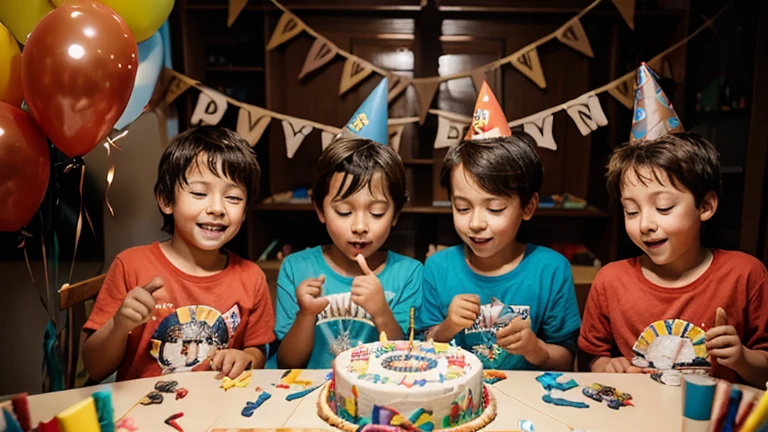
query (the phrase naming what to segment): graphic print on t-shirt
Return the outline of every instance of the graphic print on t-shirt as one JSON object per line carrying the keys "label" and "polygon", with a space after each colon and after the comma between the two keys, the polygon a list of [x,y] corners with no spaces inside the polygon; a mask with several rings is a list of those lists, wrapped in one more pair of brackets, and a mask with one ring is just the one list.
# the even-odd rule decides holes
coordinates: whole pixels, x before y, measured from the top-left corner
{"label": "graphic print on t-shirt", "polygon": [[219,349],[225,349],[240,323],[241,318],[238,306],[234,305],[230,310],[223,314],[212,307],[201,305],[179,307],[162,319],[152,336],[150,347],[150,354],[156,358],[164,373],[180,372],[190,370],[212,355]]}
{"label": "graphic print on t-shirt", "polygon": [[[326,295],[330,303],[317,317],[315,335],[315,349],[320,353],[313,356],[321,355],[329,365],[337,355],[346,350],[362,343],[378,340],[378,333],[371,315],[361,306],[351,301],[351,292]],[[388,303],[394,298],[394,292],[384,291],[385,297]]]}
{"label": "graphic print on t-shirt", "polygon": [[496,332],[515,318],[526,320],[530,319],[530,307],[526,305],[507,305],[494,297],[490,303],[481,305],[479,313],[474,324],[456,335],[456,342],[461,346],[472,351],[482,361],[484,368],[495,368],[502,363],[505,357],[509,354],[496,344]]}

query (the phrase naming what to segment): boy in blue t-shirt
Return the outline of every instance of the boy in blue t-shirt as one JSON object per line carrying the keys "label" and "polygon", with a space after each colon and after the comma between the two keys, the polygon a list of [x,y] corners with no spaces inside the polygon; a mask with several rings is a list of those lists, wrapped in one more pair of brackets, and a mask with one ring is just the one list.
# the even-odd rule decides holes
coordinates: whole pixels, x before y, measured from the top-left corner
{"label": "boy in blue t-shirt", "polygon": [[455,229],[465,244],[448,248],[429,257],[424,268],[423,307],[418,310],[417,327],[426,330],[426,337],[443,343],[453,340],[460,346],[475,353],[487,369],[527,369],[572,370],[580,321],[570,266],[563,256],[548,248],[517,242],[516,235],[521,222],[531,218],[537,206],[542,174],[541,163],[529,135],[511,131],[495,98],[485,82],[479,94],[472,126],[465,140],[448,151],[440,181],[451,197]]}
{"label": "boy in blue t-shirt", "polygon": [[[386,80],[382,80],[366,102],[373,100],[380,102],[378,114],[365,102],[341,135],[353,132],[357,137],[342,137],[335,140],[322,153],[315,169],[312,198],[319,220],[326,225],[333,244],[313,248],[289,255],[282,264],[278,278],[277,295],[276,337],[282,341],[277,354],[277,365],[281,368],[331,368],[333,359],[341,352],[362,343],[375,342],[383,330],[391,340],[402,339],[409,326],[411,307],[419,308],[421,301],[422,265],[419,261],[388,251],[379,250],[388,237],[407,199],[404,167],[397,153],[390,147],[378,143],[386,141]],[[378,142],[358,137],[373,136]],[[366,121],[356,122],[361,115]]]}

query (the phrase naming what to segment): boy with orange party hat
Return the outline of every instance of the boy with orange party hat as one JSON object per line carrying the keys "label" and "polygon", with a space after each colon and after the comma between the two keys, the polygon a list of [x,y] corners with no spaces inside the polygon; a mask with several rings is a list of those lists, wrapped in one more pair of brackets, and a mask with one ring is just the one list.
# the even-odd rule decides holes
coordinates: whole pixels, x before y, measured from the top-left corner
{"label": "boy with orange party hat", "polygon": [[721,184],[720,167],[716,150],[710,143],[697,135],[685,133],[675,111],[646,64],[638,68],[634,118],[629,142],[615,150],[608,164],[607,182],[610,193],[620,199],[624,210],[625,228],[630,238],[643,252],[642,256],[606,265],[595,278],[587,302],[578,347],[592,357],[590,367],[595,372],[636,372],[646,368],[663,370],[662,382],[679,383],[681,370],[712,364],[714,375],[734,381],[737,375],[752,385],[763,387],[768,377],[768,273],[758,260],[741,252],[704,248],[700,242],[701,227],[716,213]]}
{"label": "boy with orange party hat", "polygon": [[531,219],[538,204],[538,195],[542,179],[542,169],[533,139],[524,133],[510,131],[502,110],[488,85],[484,83],[478,96],[471,126],[465,140],[449,150],[444,160],[441,183],[447,190],[451,199],[455,229],[465,244],[442,250],[427,258],[424,271],[423,307],[418,310],[417,327],[427,330],[427,337],[443,343],[452,340],[462,347],[475,353],[486,368],[571,370],[580,320],[570,266],[563,256],[548,248],[517,242],[516,236],[522,221]]}

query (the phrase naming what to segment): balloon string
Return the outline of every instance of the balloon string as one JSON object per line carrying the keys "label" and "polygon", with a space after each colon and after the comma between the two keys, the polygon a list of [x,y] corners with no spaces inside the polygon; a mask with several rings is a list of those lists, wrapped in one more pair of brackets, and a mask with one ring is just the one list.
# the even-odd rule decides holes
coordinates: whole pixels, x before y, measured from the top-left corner
{"label": "balloon string", "polygon": [[40,231],[41,243],[42,257],[44,269],[45,283],[47,298],[47,305],[45,308],[49,315],[55,326],[57,325],[57,319],[58,311],[52,311],[50,306],[51,304],[51,295],[47,257],[47,251],[45,237],[45,226],[42,212],[38,212],[41,224],[41,233]]}
{"label": "balloon string", "polygon": [[74,244],[74,248],[68,281],[71,285],[74,267],[76,260],[76,255],[81,234],[82,229],[83,215],[83,187],[85,171],[85,166],[83,162],[80,167],[81,169],[80,182],[79,186],[80,198],[79,214],[76,229],[76,235]]}

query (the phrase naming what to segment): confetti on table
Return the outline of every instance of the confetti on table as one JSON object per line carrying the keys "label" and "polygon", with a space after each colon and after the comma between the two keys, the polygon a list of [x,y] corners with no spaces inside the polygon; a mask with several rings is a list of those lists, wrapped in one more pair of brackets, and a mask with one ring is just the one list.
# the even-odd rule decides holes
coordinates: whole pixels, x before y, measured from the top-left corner
{"label": "confetti on table", "polygon": [[506,374],[502,371],[494,370],[483,370],[483,380],[485,383],[490,385],[503,380],[507,378]]}
{"label": "confetti on table", "polygon": [[174,381],[158,381],[155,385],[155,390],[164,393],[175,393],[178,385],[178,381],[172,380]]}
{"label": "confetti on table", "polygon": [[566,382],[558,382],[557,379],[563,375],[563,373],[555,372],[546,372],[536,377],[536,380],[543,386],[545,390],[550,391],[554,389],[565,391],[578,386],[578,384],[575,380],[571,379]]}
{"label": "confetti on table", "polygon": [[589,405],[583,402],[577,401],[573,401],[562,398],[558,398],[552,397],[551,393],[548,393],[542,396],[542,400],[546,403],[551,404],[558,406],[562,406],[578,408],[589,408]]}
{"label": "confetti on table", "polygon": [[144,396],[140,401],[141,404],[144,405],[161,404],[164,400],[163,396],[160,392],[156,391],[152,391]]}
{"label": "confetti on table", "polygon": [[134,421],[132,417],[126,417],[116,422],[115,426],[116,428],[116,432],[134,432],[138,431],[138,427],[134,425]]}
{"label": "confetti on table", "polygon": [[251,417],[254,411],[258,408],[267,400],[271,397],[271,394],[265,391],[263,391],[259,396],[257,400],[253,402],[246,402],[246,405],[241,412],[241,415],[245,417]]}
{"label": "confetti on table", "polygon": [[183,432],[183,428],[180,426],[176,420],[183,416],[183,412],[178,412],[180,413],[172,414],[172,415],[165,419],[164,423],[172,427],[178,431]]}
{"label": "confetti on table", "polygon": [[188,390],[184,388],[178,388],[176,391],[176,400],[182,399],[187,396],[188,392]]}
{"label": "confetti on table", "polygon": [[631,400],[632,398],[631,394],[622,392],[610,386],[605,386],[598,383],[594,383],[589,386],[582,389],[582,393],[586,396],[598,402],[606,401],[609,407],[617,410],[623,406],[632,406]]}
{"label": "confetti on table", "polygon": [[290,401],[301,398],[311,393],[315,390],[321,387],[325,384],[325,382],[321,384],[310,388],[287,395],[286,398],[287,401]]}
{"label": "confetti on table", "polygon": [[228,377],[224,377],[222,380],[221,388],[227,390],[233,387],[238,387],[243,388],[247,387],[251,380],[252,376],[251,371],[245,371],[236,378],[232,379]]}

